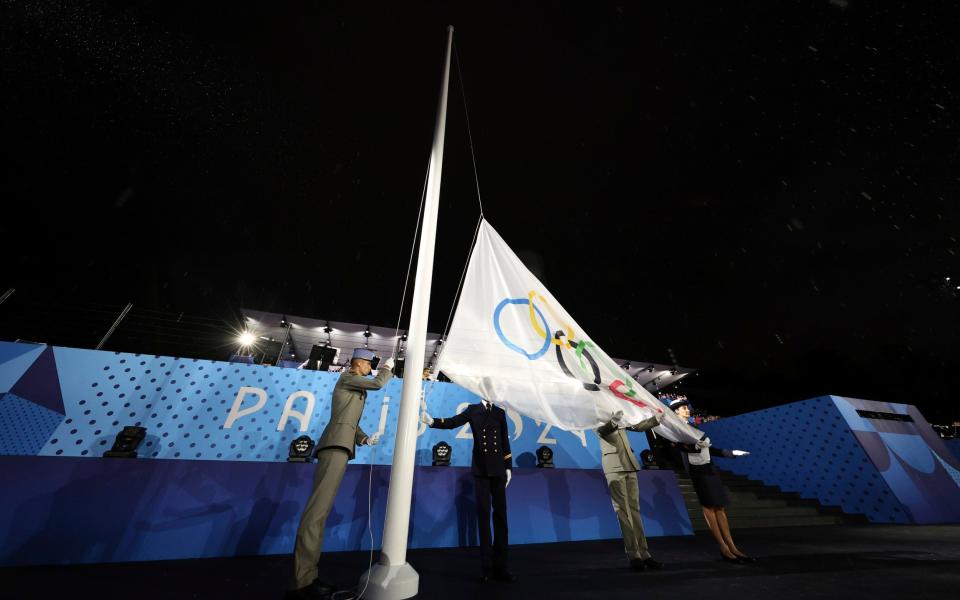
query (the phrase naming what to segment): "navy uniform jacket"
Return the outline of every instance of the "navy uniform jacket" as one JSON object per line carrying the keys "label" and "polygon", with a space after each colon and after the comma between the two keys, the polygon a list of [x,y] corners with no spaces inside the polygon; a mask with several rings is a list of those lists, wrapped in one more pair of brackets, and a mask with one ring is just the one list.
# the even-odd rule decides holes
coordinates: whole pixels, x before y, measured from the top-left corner
{"label": "navy uniform jacket", "polygon": [[462,413],[451,418],[436,418],[431,428],[440,429],[451,429],[470,424],[474,440],[472,464],[472,472],[474,476],[496,477],[506,477],[506,469],[513,468],[505,410],[493,405],[489,410],[481,403],[469,405]]}

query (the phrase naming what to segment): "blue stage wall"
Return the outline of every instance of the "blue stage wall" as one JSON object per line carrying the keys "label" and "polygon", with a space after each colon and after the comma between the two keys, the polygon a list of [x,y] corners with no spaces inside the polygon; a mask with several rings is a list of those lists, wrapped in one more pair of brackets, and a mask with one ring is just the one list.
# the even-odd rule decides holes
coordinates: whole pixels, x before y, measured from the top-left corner
{"label": "blue stage wall", "polygon": [[946,446],[959,461],[960,459],[960,438],[955,438],[957,439],[943,440]]}
{"label": "blue stage wall", "polygon": [[[5,486],[0,491],[0,565],[108,562],[291,553],[299,517],[312,485],[314,464],[236,461],[97,459],[58,457],[0,457]],[[511,544],[614,538],[621,535],[600,470],[517,468],[507,494]],[[415,473],[409,547],[444,547],[477,545],[477,531],[472,477],[468,468],[418,467]],[[369,549],[367,501],[370,466],[350,464],[327,523],[324,551]],[[641,511],[647,536],[692,535],[690,522],[672,471],[643,471],[639,473]],[[380,548],[390,467],[373,465],[373,546]]]}
{"label": "blue stage wall", "polygon": [[[917,523],[960,522],[960,461],[947,448],[914,406],[831,396],[825,396],[706,423],[703,427],[717,447],[750,450],[749,457],[715,460],[720,467],[830,505],[840,506],[845,512],[865,514],[872,522]],[[858,410],[907,415],[912,422],[862,418]]]}
{"label": "blue stage wall", "polygon": [[[338,374],[223,362],[0,342],[0,455],[101,456],[122,426],[138,424],[147,428],[147,438],[140,451],[143,458],[240,461],[285,461],[290,441],[304,433],[317,439],[329,419],[329,402]],[[534,450],[544,444],[552,447],[557,468],[599,468],[598,438],[592,433],[562,431],[509,411],[512,450],[518,467],[535,465]],[[370,434],[384,424],[383,442],[375,448],[359,447],[355,463],[391,464],[402,380],[392,380],[385,389],[369,395],[360,426]],[[433,430],[421,425],[418,440],[417,465],[429,465],[431,447],[442,439],[452,445],[454,466],[469,466],[472,441],[468,426],[454,431]],[[479,398],[452,383],[425,383],[428,410],[436,417],[451,416]],[[637,453],[648,447],[643,434],[631,434],[631,441]]]}

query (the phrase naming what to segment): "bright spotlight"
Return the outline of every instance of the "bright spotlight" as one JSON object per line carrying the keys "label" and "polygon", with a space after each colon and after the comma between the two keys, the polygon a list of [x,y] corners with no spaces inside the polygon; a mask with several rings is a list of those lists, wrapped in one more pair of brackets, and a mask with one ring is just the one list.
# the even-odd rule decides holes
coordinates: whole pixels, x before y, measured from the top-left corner
{"label": "bright spotlight", "polygon": [[252,333],[248,332],[244,332],[239,335],[239,342],[241,346],[248,347],[254,343],[255,337]]}

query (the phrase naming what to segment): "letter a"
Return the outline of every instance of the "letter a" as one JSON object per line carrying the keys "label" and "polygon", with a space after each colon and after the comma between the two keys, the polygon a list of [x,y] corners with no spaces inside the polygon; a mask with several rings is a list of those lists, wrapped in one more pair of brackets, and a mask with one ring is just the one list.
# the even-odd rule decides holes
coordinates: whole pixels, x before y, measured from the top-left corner
{"label": "letter a", "polygon": [[[299,421],[300,425],[299,431],[304,432],[308,430],[309,421],[315,405],[315,397],[310,391],[301,390],[293,393],[288,397],[277,426],[277,431],[283,431],[289,417],[294,417]],[[298,397],[303,397],[307,398],[307,405],[306,410],[302,413],[293,409],[293,403]]]}

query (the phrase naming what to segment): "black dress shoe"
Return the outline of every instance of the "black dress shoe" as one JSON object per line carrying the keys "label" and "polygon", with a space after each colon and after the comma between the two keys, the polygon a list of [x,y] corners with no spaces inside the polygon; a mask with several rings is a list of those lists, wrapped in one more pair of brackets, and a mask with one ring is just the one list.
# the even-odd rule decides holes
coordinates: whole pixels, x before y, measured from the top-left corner
{"label": "black dress shoe", "polygon": [[332,593],[337,591],[336,587],[323,582],[318,578],[307,586],[294,590],[288,591],[286,597],[291,600],[328,600]]}
{"label": "black dress shoe", "polygon": [[651,557],[647,557],[649,558],[643,560],[643,564],[649,569],[654,570],[661,570],[664,564],[656,560]]}
{"label": "black dress shoe", "polygon": [[721,557],[724,562],[741,565],[746,564],[739,558],[731,558],[721,554]]}
{"label": "black dress shoe", "polygon": [[502,582],[511,583],[517,581],[517,577],[512,574],[504,568],[499,569],[494,569],[491,574],[491,576],[494,580]]}
{"label": "black dress shoe", "polygon": [[743,563],[747,563],[747,564],[756,562],[756,558],[749,556],[737,556],[738,559]]}
{"label": "black dress shoe", "polygon": [[646,570],[647,566],[644,560],[639,558],[630,559],[630,568],[637,571],[642,571]]}

